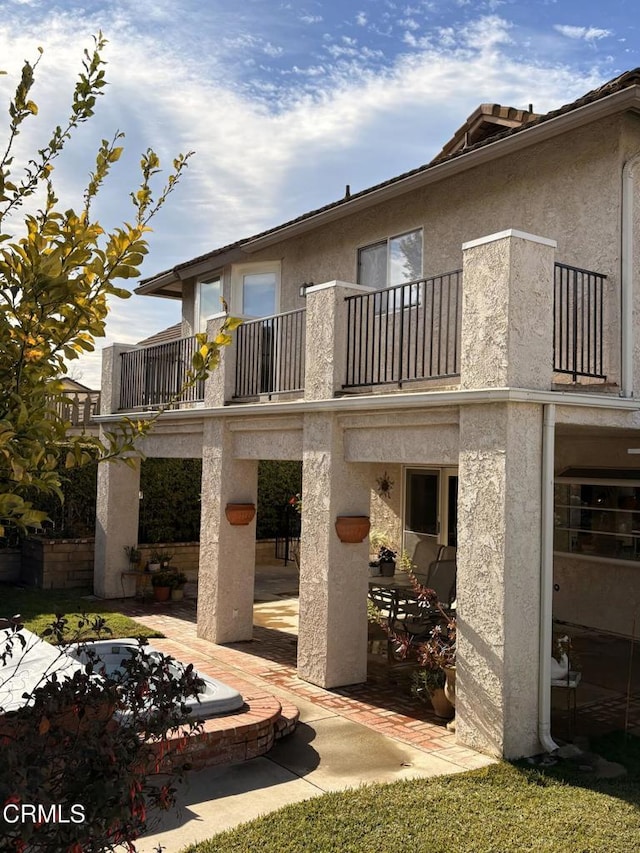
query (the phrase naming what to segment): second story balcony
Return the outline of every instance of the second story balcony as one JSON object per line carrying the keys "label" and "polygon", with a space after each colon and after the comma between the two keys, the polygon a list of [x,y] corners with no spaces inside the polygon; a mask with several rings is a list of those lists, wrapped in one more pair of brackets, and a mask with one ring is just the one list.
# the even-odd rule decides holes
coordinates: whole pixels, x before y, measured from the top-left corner
{"label": "second story balcony", "polygon": [[[310,397],[314,398],[399,389],[460,386],[463,338],[463,271],[457,270],[378,291],[338,282],[318,288],[326,293],[309,295],[309,299],[327,299],[321,310],[300,309],[243,323],[236,332],[235,339],[225,356],[224,392],[214,400],[208,400],[204,382],[199,382],[178,397],[195,351],[195,337],[121,352],[119,411],[149,410],[169,403],[176,407],[198,404],[214,405]],[[549,359],[553,358],[553,379],[567,389],[582,383],[603,383],[605,377],[606,349],[604,318],[606,303],[606,275],[556,262],[549,305]],[[328,364],[334,378],[323,383],[319,375]],[[490,359],[492,329],[487,325],[487,355]],[[333,338],[325,330],[331,317]],[[333,303],[326,294],[334,284]],[[482,339],[475,342],[485,357]]]}

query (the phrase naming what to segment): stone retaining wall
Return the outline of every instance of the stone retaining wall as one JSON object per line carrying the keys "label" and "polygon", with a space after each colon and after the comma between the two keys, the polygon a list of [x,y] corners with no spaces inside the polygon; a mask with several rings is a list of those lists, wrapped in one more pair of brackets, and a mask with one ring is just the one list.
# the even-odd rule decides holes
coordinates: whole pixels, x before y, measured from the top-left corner
{"label": "stone retaining wall", "polygon": [[[31,537],[23,541],[21,549],[8,549],[0,553],[0,581],[19,581],[24,584],[49,589],[81,587],[93,587],[95,539],[48,539],[40,537]],[[146,564],[154,550],[167,551],[173,555],[170,566],[186,573],[190,582],[197,582],[199,562],[199,542],[182,543],[159,543],[138,545],[142,555],[143,563]],[[273,540],[256,542],[256,564],[267,564],[275,562],[275,545]],[[122,554],[122,570],[127,569],[126,556]]]}
{"label": "stone retaining wall", "polygon": [[7,548],[0,550],[0,582],[14,582],[20,580],[21,564],[21,548]]}
{"label": "stone retaining wall", "polygon": [[20,580],[25,584],[46,589],[58,589],[78,587],[92,587],[94,566],[94,539],[55,540],[33,537],[23,541]]}

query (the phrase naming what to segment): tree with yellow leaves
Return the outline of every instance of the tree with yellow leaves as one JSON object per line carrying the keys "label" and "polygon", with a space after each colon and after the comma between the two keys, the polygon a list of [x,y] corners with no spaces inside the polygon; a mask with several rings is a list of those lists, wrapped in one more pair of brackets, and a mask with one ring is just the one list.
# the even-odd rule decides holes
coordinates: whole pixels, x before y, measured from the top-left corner
{"label": "tree with yellow leaves", "polygon": [[[48,143],[20,169],[14,168],[14,143],[25,121],[35,118],[39,109],[30,96],[41,54],[35,62],[26,61],[9,110],[10,121],[7,142],[0,160],[0,537],[10,528],[24,531],[47,517],[37,506],[37,495],[56,492],[61,498],[59,465],[84,464],[93,458],[114,459],[134,450],[136,439],[148,432],[152,420],[125,421],[90,453],[78,440],[63,451],[66,424],[56,412],[55,403],[63,394],[59,377],[66,372],[66,362],[94,349],[96,338],[104,336],[110,298],[129,298],[130,292],[117,283],[135,277],[148,250],[146,237],[150,222],[175,187],[192,153],[177,156],[167,180],[156,196],[154,187],[161,169],[156,152],[149,148],[140,161],[141,179],[137,190],[129,194],[133,205],[132,221],[107,233],[93,217],[91,207],[110,172],[121,156],[123,133],[117,132],[111,141],[102,140],[78,211],[60,206],[53,182],[54,162],[79,126],[93,116],[96,102],[106,84],[102,51],[106,43],[101,33],[94,40],[93,50],[84,50],[83,67],[75,86],[69,118],[52,132]],[[236,324],[230,320],[214,342],[202,335],[187,383],[201,379],[218,362],[219,348],[230,341],[228,333]],[[40,203],[36,212],[25,212],[24,208]],[[15,226],[16,215],[21,215],[20,234]]]}

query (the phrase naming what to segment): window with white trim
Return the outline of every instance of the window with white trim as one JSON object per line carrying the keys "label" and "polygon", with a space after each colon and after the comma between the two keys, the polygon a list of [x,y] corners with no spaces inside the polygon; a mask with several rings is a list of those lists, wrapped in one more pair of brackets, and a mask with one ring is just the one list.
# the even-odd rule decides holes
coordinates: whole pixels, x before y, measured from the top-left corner
{"label": "window with white trim", "polygon": [[378,289],[382,289],[422,279],[423,271],[423,229],[416,229],[358,250],[358,283]]}
{"label": "window with white trim", "polygon": [[280,270],[280,261],[275,262],[264,262],[236,265],[232,268],[232,313],[245,317],[259,318],[271,316],[279,312]]}
{"label": "window with white trim", "polygon": [[215,275],[198,282],[196,288],[196,322],[198,332],[205,332],[207,320],[214,316],[221,314],[224,311],[221,299],[222,295],[222,279],[220,275]]}

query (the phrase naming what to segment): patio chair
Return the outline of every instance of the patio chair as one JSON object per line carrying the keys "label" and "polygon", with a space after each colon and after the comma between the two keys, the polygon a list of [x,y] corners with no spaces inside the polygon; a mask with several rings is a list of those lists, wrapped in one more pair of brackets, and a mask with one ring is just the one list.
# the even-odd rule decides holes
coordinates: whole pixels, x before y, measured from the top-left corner
{"label": "patio chair", "polygon": [[[418,598],[417,594],[410,589],[405,588],[371,587],[368,596],[381,613],[387,622],[388,628],[395,633],[408,635],[415,642],[426,639],[435,625],[442,619],[442,614],[430,607]],[[387,656],[389,664],[408,664],[413,662],[399,657],[395,651],[395,641],[388,639]]]}
{"label": "patio chair", "polygon": [[436,560],[430,564],[426,579],[424,585],[432,589],[436,592],[439,602],[446,608],[451,609],[456,599],[456,563],[455,559],[447,559],[445,560]]}

